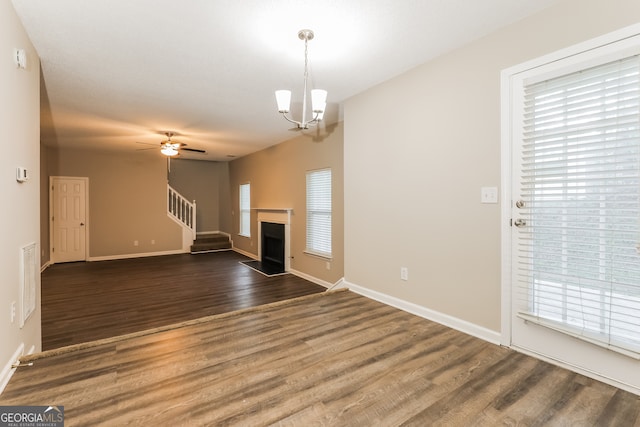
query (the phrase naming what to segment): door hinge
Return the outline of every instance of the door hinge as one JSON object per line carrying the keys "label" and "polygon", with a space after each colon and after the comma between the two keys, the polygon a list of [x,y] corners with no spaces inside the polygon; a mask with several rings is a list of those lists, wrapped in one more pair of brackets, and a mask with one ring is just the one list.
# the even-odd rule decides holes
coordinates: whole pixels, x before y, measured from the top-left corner
{"label": "door hinge", "polygon": [[52,253],[55,252],[55,248],[52,248]]}

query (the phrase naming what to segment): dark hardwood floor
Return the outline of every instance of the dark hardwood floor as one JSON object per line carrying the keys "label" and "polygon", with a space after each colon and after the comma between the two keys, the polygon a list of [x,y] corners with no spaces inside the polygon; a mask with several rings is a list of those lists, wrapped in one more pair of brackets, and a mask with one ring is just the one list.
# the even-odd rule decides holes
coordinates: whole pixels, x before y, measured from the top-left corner
{"label": "dark hardwood floor", "polygon": [[192,324],[143,336],[129,337],[79,350],[60,349],[58,355],[25,357],[0,398],[0,405],[64,405],[66,426],[267,426],[563,426],[640,426],[640,397],[533,358],[517,353],[347,291],[339,291],[306,296],[288,301],[202,319]]}
{"label": "dark hardwood floor", "polygon": [[272,277],[267,277],[239,263],[249,258],[231,251],[195,255],[185,254],[109,261],[55,264],[42,273],[42,329],[43,351],[56,348],[134,332],[207,316],[325,291],[325,288],[290,274]]}

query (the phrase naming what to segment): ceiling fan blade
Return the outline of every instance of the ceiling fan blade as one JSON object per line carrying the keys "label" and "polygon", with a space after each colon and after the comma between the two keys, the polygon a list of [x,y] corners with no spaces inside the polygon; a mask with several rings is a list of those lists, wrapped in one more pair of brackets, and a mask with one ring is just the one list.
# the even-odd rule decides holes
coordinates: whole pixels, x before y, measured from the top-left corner
{"label": "ceiling fan blade", "polygon": [[136,141],[137,144],[140,144],[153,146],[157,147],[159,145],[156,143],[151,143]]}
{"label": "ceiling fan blade", "polygon": [[185,151],[197,152],[198,153],[206,154],[206,151],[201,149],[197,149],[191,148],[181,147],[180,150]]}

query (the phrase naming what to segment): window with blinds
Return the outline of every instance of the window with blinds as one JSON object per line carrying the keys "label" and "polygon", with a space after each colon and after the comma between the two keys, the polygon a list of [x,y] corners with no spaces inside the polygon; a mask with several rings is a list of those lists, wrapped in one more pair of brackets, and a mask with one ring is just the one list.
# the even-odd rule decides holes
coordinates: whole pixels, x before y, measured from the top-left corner
{"label": "window with blinds", "polygon": [[241,184],[239,188],[239,199],[240,223],[240,227],[239,234],[246,237],[250,237],[251,232],[250,231],[250,183]]}
{"label": "window with blinds", "polygon": [[520,299],[521,317],[626,354],[637,356],[640,351],[640,102],[640,60],[635,56],[525,86],[524,126],[521,181],[524,206],[521,216],[527,221],[520,234],[519,285],[515,295]]}
{"label": "window with blinds", "polygon": [[306,252],[325,257],[331,257],[332,251],[332,192],[331,169],[324,169],[320,170],[310,171],[306,173],[306,198],[307,216],[306,239]]}

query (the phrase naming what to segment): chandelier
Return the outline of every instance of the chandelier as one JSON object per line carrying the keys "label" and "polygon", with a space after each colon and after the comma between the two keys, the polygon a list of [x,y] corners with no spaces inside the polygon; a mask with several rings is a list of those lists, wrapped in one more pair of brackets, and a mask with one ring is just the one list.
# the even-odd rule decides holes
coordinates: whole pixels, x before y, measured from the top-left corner
{"label": "chandelier", "polygon": [[308,129],[310,125],[315,125],[323,119],[326,106],[327,90],[315,89],[310,91],[311,97],[311,104],[312,114],[309,120],[307,120],[308,65],[308,42],[314,38],[313,30],[303,29],[298,32],[299,39],[303,40],[305,44],[304,59],[305,57],[304,70],[304,79],[302,109],[302,116],[300,121],[295,120],[288,116],[290,110],[291,90],[277,90],[275,93],[277,104],[278,112],[281,113],[286,120],[296,125],[297,129]]}

